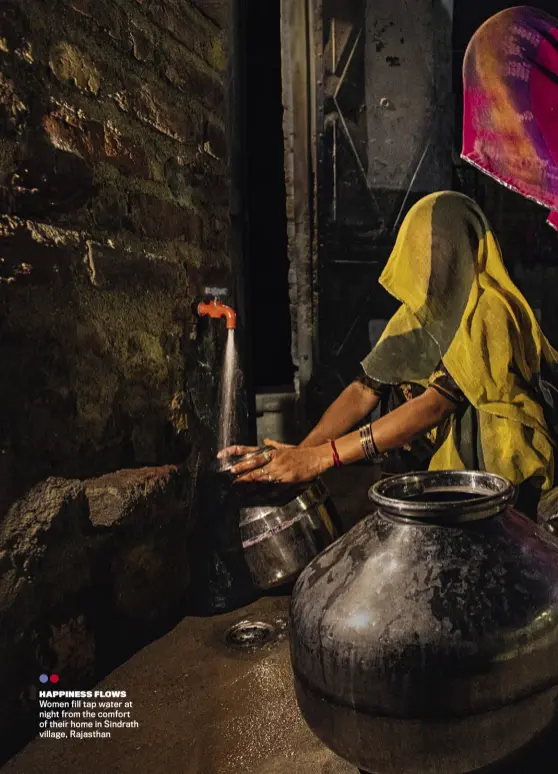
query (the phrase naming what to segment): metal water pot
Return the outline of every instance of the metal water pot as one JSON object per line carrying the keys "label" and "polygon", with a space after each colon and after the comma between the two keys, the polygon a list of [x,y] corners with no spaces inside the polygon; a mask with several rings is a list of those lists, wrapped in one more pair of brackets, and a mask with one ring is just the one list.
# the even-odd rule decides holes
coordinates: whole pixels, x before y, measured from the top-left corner
{"label": "metal water pot", "polygon": [[[244,556],[254,584],[263,591],[294,581],[311,560],[317,556],[339,536],[339,519],[326,487],[319,478],[310,483],[299,486],[287,486],[258,484],[236,488],[239,513],[239,530]],[[262,448],[241,458],[235,458],[221,468],[221,472],[228,474],[233,466],[241,461],[262,454]]]}
{"label": "metal water pot", "polygon": [[291,655],[298,703],[309,726],[326,745],[362,771],[383,774],[464,774],[504,760],[508,761],[554,726],[558,696],[558,541],[512,508],[516,492],[509,482],[492,474],[471,472],[427,472],[397,476],[377,483],[370,492],[376,510],[309,564],[297,581],[291,601]]}
{"label": "metal water pot", "polygon": [[537,522],[552,535],[558,536],[558,487],[555,487],[541,497],[538,507],[537,514]]}

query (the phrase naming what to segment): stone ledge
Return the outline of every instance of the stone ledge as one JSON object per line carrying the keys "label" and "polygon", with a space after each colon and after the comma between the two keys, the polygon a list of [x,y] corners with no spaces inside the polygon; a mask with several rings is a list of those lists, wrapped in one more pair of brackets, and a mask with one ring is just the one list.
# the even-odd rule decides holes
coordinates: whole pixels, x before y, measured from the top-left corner
{"label": "stone ledge", "polygon": [[[160,468],[147,468],[117,471],[86,482],[85,491],[89,506],[89,520],[94,527],[112,528],[130,522],[159,517],[156,510],[169,504],[164,502],[176,489],[178,470],[173,465]],[[165,519],[169,518],[167,513]]]}
{"label": "stone ledge", "polygon": [[3,689],[0,699],[0,750],[8,756],[35,732],[38,674],[57,672],[64,687],[83,689],[142,646],[153,632],[167,625],[181,605],[189,585],[188,542],[194,483],[185,470],[172,466],[117,471],[86,481],[50,478],[36,485],[10,508],[0,528],[0,683]]}

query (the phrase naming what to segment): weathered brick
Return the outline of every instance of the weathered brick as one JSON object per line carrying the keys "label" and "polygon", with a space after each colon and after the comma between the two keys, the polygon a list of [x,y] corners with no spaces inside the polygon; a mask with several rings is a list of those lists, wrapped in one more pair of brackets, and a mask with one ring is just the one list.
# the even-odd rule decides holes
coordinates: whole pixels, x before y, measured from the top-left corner
{"label": "weathered brick", "polygon": [[55,45],[51,52],[49,64],[52,71],[57,78],[62,81],[69,81],[82,90],[92,92],[95,96],[99,92],[101,80],[99,72],[89,57],[75,46],[66,42]]}
{"label": "weathered brick", "polygon": [[15,140],[11,140],[0,137],[0,185],[4,184],[10,180],[14,169],[17,164],[17,160],[19,156],[19,151],[18,146]]}
{"label": "weathered brick", "polygon": [[153,31],[148,24],[141,24],[134,20],[130,22],[129,34],[132,46],[132,52],[134,57],[139,61],[143,62],[150,61],[153,57],[156,43]]}
{"label": "weathered brick", "polygon": [[203,117],[201,109],[190,102],[189,104],[182,103],[179,108],[173,95],[163,90],[136,80],[128,91],[117,95],[117,103],[121,109],[135,115],[141,120],[167,136],[184,143],[195,146],[200,142],[203,130]]}
{"label": "weathered brick", "polygon": [[75,332],[75,339],[77,348],[90,353],[95,356],[100,357],[104,356],[110,349],[111,344],[106,334],[101,327],[95,320],[89,319],[85,319],[77,322]]}
{"label": "weathered brick", "polygon": [[105,186],[98,193],[92,203],[90,208],[91,216],[96,227],[103,230],[116,231],[123,229],[130,229],[132,225],[129,217],[127,196],[126,193],[117,188],[110,186]]}
{"label": "weathered brick", "polygon": [[22,46],[26,41],[30,33],[30,26],[27,18],[21,9],[14,3],[2,2],[0,5],[0,38],[4,40],[6,48],[11,51]]}
{"label": "weathered brick", "polygon": [[228,60],[226,40],[223,34],[216,34],[211,38],[211,42],[207,56],[207,60],[212,67],[219,73],[225,73],[228,65]]}
{"label": "weathered brick", "polygon": [[203,237],[203,226],[201,217],[195,213],[187,210],[174,203],[154,196],[141,193],[135,193],[130,196],[131,209],[136,231],[142,236],[159,240],[171,240],[177,238],[184,238],[196,244],[200,244]]}
{"label": "weathered brick", "polygon": [[69,117],[65,119],[55,114],[50,114],[43,117],[43,127],[53,146],[61,150],[78,155],[87,160],[98,159],[102,152],[104,144],[104,129],[101,123],[95,122],[85,122]]}
{"label": "weathered brick", "polygon": [[9,182],[10,188],[17,206],[17,213],[30,218],[43,218],[58,213],[66,213],[78,210],[94,195],[95,188],[91,165],[79,156],[43,146],[40,153],[26,152],[15,166]]}
{"label": "weathered brick", "polygon": [[167,160],[164,169],[165,179],[169,188],[175,196],[191,196],[202,204],[211,201],[212,205],[224,205],[228,204],[229,190],[228,181],[222,170],[215,171],[210,168],[217,163],[211,159],[211,163],[202,163],[200,154],[196,163],[188,163],[181,157],[173,157]]}
{"label": "weathered brick", "polygon": [[226,28],[228,24],[230,3],[229,0],[193,0],[192,4],[196,7],[209,18],[222,28]]}
{"label": "weathered brick", "polygon": [[103,162],[111,164],[124,174],[149,180],[150,174],[148,157],[143,148],[111,127],[105,127],[99,122],[83,120],[66,111],[65,115],[53,113],[44,117],[43,126],[54,147],[80,156],[92,164]]}
{"label": "weathered brick", "polygon": [[0,131],[7,136],[17,131],[24,123],[28,111],[22,100],[18,95],[13,81],[5,76],[0,71]]}
{"label": "weathered brick", "polygon": [[130,139],[120,134],[114,129],[106,126],[105,131],[104,153],[103,160],[118,168],[120,172],[129,175],[146,179],[150,178],[150,170],[148,156],[144,150]]}
{"label": "weathered brick", "polygon": [[128,28],[127,17],[119,6],[108,0],[69,0],[70,6],[78,13],[92,20],[98,28],[104,31],[115,41],[122,47],[129,50],[130,46],[130,42],[128,34]]}
{"label": "weathered brick", "polygon": [[97,287],[109,290],[136,290],[167,291],[176,292],[177,287],[184,286],[187,281],[183,267],[167,260],[162,256],[140,252],[119,250],[96,242],[88,242],[86,262],[88,266],[91,282]]}
{"label": "weathered brick", "polygon": [[157,24],[168,31],[175,38],[192,50],[196,49],[196,30],[188,22],[176,7],[176,5],[168,0],[151,0],[147,5],[149,14]]}
{"label": "weathered brick", "polygon": [[203,268],[199,269],[193,267],[189,267],[188,272],[188,280],[192,295],[197,296],[202,294],[204,288],[211,287],[226,287],[230,286],[230,281],[229,267],[223,263],[222,254],[215,258],[213,262],[209,263],[209,257],[211,254],[207,251],[208,261],[204,263]]}
{"label": "weathered brick", "polygon": [[219,159],[224,160],[227,158],[228,152],[228,146],[227,137],[224,129],[212,122],[207,122],[205,126],[204,139],[204,144],[207,143],[206,147],[208,152]]}
{"label": "weathered brick", "polygon": [[69,247],[37,242],[27,228],[22,226],[17,228],[8,237],[4,234],[0,236],[0,284],[33,285],[46,285],[69,280],[78,265],[77,252]]}
{"label": "weathered brick", "polygon": [[194,97],[207,106],[218,113],[222,111],[224,105],[225,93],[224,83],[219,77],[212,73],[208,67],[206,72],[196,63],[194,59],[185,57],[183,52],[176,46],[168,45],[163,48],[162,54],[164,62],[163,71],[166,78],[170,83],[181,91]]}
{"label": "weathered brick", "polygon": [[204,237],[204,246],[213,251],[220,252],[227,252],[229,241],[230,230],[227,226],[225,219],[211,218],[209,223],[209,227],[206,229]]}
{"label": "weathered brick", "polygon": [[212,30],[207,23],[205,25],[197,22],[190,6],[182,0],[152,0],[147,5],[148,13],[155,23],[167,31],[177,40],[217,70],[222,72],[222,43],[215,43],[221,39],[221,33],[216,29]]}

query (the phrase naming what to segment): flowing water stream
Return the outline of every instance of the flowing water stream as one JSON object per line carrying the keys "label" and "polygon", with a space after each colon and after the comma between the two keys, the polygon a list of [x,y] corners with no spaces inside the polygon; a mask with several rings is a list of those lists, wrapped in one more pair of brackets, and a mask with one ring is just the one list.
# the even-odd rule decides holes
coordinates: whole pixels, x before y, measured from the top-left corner
{"label": "flowing water stream", "polygon": [[[234,555],[231,559],[232,534],[236,538],[237,529],[231,529],[231,519],[237,524],[238,514],[227,502],[227,494],[220,480],[215,481],[208,496],[211,500],[210,511],[213,515],[213,532],[208,589],[208,609],[222,611],[247,603],[247,591],[246,580],[234,563]],[[218,451],[238,442],[239,427],[238,401],[241,390],[242,375],[239,368],[234,329],[228,329],[220,385],[220,399],[217,435]]]}
{"label": "flowing water stream", "polygon": [[236,346],[234,329],[228,329],[220,387],[220,409],[218,431],[218,451],[231,445],[235,441],[237,420],[236,413],[238,370],[238,356]]}

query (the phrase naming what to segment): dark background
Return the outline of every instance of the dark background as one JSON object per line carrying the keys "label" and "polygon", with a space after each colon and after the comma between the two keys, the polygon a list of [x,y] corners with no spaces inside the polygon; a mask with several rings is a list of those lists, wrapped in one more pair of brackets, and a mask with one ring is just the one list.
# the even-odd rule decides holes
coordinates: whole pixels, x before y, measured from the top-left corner
{"label": "dark background", "polygon": [[[291,355],[291,325],[289,311],[289,294],[283,154],[281,66],[280,0],[247,0],[246,53],[247,156],[246,161],[248,221],[247,251],[248,285],[251,324],[250,332],[255,392],[291,389],[294,371]],[[458,157],[461,147],[462,97],[462,61],[468,42],[478,27],[495,13],[518,4],[496,0],[457,0],[454,5],[453,46],[453,85],[455,97],[455,123],[454,146]],[[545,253],[554,252],[551,244],[555,237],[551,229],[543,225],[546,213],[540,208],[522,200],[513,193],[502,192],[506,206],[534,223],[532,232],[524,227],[521,233],[514,233],[512,220],[507,231],[500,235],[505,257],[510,260],[510,271],[521,284],[514,266],[521,262],[521,254],[525,252],[527,264],[540,261]],[[486,200],[486,182],[464,162],[456,173],[454,187],[464,189],[490,211],[490,202]],[[555,15],[558,11],[558,0],[544,0],[533,5]],[[386,310],[377,310],[377,317],[392,311],[386,298]],[[525,246],[522,251],[518,242],[525,234]]]}

